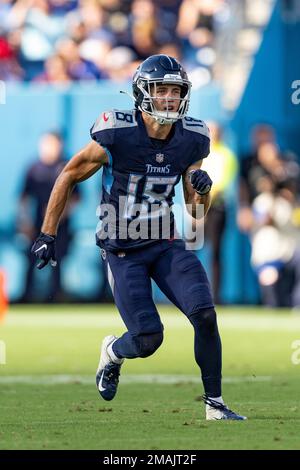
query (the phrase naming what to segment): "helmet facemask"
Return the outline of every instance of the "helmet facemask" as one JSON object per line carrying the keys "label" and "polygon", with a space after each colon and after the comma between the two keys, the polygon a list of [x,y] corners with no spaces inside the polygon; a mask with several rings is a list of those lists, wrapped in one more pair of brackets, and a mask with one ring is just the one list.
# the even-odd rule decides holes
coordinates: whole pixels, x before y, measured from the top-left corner
{"label": "helmet facemask", "polygon": [[[191,83],[187,80],[183,79],[179,76],[177,80],[172,74],[172,77],[166,77],[153,79],[139,78],[136,83],[137,88],[141,91],[138,107],[141,111],[150,115],[161,124],[171,124],[184,117],[187,113],[189,107]],[[181,90],[180,97],[165,97],[157,96],[157,87],[162,85],[175,85],[179,86]],[[157,110],[155,106],[154,100],[166,101],[166,110],[162,111]],[[173,104],[179,101],[179,105],[177,111],[169,110],[175,105]]]}

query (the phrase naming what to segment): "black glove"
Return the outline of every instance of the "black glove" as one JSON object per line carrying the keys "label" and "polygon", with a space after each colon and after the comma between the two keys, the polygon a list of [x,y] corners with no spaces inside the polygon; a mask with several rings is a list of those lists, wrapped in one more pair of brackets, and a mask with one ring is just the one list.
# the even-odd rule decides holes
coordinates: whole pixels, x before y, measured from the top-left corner
{"label": "black glove", "polygon": [[204,195],[208,193],[211,189],[213,183],[207,172],[200,169],[196,169],[198,170],[192,170],[189,174],[191,184],[195,190],[199,195]]}
{"label": "black glove", "polygon": [[37,239],[35,241],[31,249],[31,253],[41,260],[38,264],[36,268],[40,269],[44,268],[48,263],[50,261],[51,266],[54,267],[57,265],[56,254],[56,237],[45,234],[41,232]]}

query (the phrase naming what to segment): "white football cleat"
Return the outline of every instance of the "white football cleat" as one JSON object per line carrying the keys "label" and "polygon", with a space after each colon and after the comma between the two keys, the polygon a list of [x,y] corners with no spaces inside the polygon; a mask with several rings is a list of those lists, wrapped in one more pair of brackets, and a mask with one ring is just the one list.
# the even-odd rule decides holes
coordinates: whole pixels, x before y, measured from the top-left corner
{"label": "white football cleat", "polygon": [[206,420],[246,420],[247,418],[243,416],[237,414],[228,408],[226,405],[204,395],[202,398],[206,405]]}
{"label": "white football cleat", "polygon": [[100,359],[98,367],[96,374],[96,385],[101,397],[108,401],[112,400],[116,394],[119,381],[120,368],[125,359],[117,358],[113,352],[111,346],[118,338],[112,335],[104,338],[102,343]]}

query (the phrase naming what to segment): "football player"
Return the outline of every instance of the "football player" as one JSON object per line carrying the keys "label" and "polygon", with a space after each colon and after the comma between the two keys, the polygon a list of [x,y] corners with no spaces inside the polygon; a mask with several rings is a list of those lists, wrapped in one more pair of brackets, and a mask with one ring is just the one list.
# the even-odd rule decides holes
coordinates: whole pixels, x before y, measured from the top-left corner
{"label": "football player", "polygon": [[184,69],[176,59],[165,55],[154,55],[145,60],[138,68],[133,79],[133,96],[136,108],[128,110],[109,110],[102,113],[91,129],[91,142],[71,159],[58,178],[51,195],[40,235],[31,249],[40,260],[39,268],[56,259],[55,252],[55,241],[59,220],[74,185],[88,178],[103,167],[103,187],[99,227],[96,236],[115,301],[127,329],[121,337],[109,336],[103,339],[96,379],[97,389],[104,400],[112,400],[116,394],[119,381],[120,369],[125,359],[151,356],[163,342],[163,326],[152,297],[151,278],[166,295],[187,317],[194,328],[195,336],[194,349],[196,362],[200,368],[205,393],[203,399],[206,405],[206,420],[228,419],[233,421],[246,419],[232,411],[223,402],[221,391],[221,344],[213,301],[208,280],[201,263],[193,252],[186,250],[185,243],[177,235],[171,206],[175,187],[182,177],[185,200],[189,213],[196,219],[206,214],[209,208],[212,182],[208,174],[201,170],[202,160],[209,155],[209,131],[204,122],[187,116],[190,98],[191,84]]}

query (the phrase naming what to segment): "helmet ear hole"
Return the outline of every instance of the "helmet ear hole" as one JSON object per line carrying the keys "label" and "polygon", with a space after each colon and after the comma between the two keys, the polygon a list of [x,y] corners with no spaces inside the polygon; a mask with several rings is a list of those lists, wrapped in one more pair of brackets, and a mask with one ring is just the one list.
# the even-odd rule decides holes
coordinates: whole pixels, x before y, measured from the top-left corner
{"label": "helmet ear hole", "polygon": [[188,93],[189,90],[188,85],[187,87],[184,83],[181,87],[181,91],[180,96],[181,98],[185,98]]}

